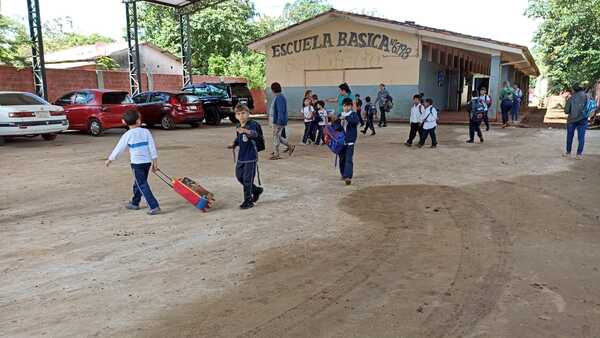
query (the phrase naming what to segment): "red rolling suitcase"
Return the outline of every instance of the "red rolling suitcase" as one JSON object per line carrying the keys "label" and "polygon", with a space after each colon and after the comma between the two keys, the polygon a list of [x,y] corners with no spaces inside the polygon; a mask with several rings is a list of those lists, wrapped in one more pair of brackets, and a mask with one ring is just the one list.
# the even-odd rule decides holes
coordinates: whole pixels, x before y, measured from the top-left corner
{"label": "red rolling suitcase", "polygon": [[168,185],[177,193],[197,208],[205,212],[213,206],[215,201],[213,194],[191,179],[186,177],[173,179],[160,170],[154,173],[156,176]]}

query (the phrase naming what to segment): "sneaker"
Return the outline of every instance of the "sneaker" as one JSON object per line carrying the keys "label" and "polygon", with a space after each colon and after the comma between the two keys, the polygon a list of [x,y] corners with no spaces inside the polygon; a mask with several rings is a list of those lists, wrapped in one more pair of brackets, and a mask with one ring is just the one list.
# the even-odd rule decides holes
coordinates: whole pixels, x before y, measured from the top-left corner
{"label": "sneaker", "polygon": [[157,215],[161,213],[161,211],[160,207],[159,207],[152,209],[147,212],[148,215]]}
{"label": "sneaker", "polygon": [[373,132],[369,135],[373,136],[376,135],[376,134],[377,133]]}
{"label": "sneaker", "polygon": [[431,145],[430,148],[437,148],[437,145]]}
{"label": "sneaker", "polygon": [[484,143],[484,139],[482,138],[480,138],[480,143]]}
{"label": "sneaker", "polygon": [[257,187],[257,188],[253,194],[253,199],[251,200],[255,203],[259,200],[260,196],[264,191],[265,190],[261,187]]}
{"label": "sneaker", "polygon": [[405,142],[404,145],[408,147],[412,147],[412,143]]}
{"label": "sneaker", "polygon": [[583,155],[576,155],[576,158],[574,159],[579,160],[583,160]]}
{"label": "sneaker", "polygon": [[245,209],[249,209],[253,207],[254,207],[254,203],[251,201],[246,201],[240,205],[240,209],[247,210]]}
{"label": "sneaker", "polygon": [[423,144],[418,144],[417,147],[419,148],[421,148],[425,145]]}
{"label": "sneaker", "polygon": [[290,145],[288,149],[289,150],[288,155],[291,157],[295,149],[295,145]]}
{"label": "sneaker", "polygon": [[466,143],[470,143],[470,144],[474,143],[474,140],[467,140]]}
{"label": "sneaker", "polygon": [[351,185],[351,179],[345,179],[345,184],[348,185],[346,186]]}
{"label": "sneaker", "polygon": [[361,130],[360,132],[364,135],[366,135],[366,130]]}
{"label": "sneaker", "polygon": [[571,157],[571,153],[566,152],[561,156],[569,158]]}
{"label": "sneaker", "polygon": [[125,206],[126,209],[131,210],[138,210],[140,209],[139,205],[135,205],[130,202]]}

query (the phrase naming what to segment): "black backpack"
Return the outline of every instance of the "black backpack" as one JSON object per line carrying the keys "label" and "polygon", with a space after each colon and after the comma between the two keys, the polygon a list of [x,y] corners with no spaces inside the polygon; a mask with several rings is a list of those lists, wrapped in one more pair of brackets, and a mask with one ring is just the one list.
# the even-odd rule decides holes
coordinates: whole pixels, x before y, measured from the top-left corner
{"label": "black backpack", "polygon": [[[261,125],[257,122],[255,120],[251,120],[250,124],[251,123],[252,123],[256,124],[256,128],[258,136],[252,141],[256,144],[255,145],[258,153],[259,152],[266,150],[264,137]],[[240,123],[239,125],[238,123],[237,128],[241,127]]]}

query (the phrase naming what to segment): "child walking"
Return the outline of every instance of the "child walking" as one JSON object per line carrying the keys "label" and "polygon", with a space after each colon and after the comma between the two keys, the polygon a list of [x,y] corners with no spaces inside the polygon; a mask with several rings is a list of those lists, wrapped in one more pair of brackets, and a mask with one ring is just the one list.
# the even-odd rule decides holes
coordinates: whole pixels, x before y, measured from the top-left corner
{"label": "child walking", "polygon": [[422,124],[422,137],[418,144],[419,148],[423,147],[429,135],[432,141],[431,148],[437,148],[437,141],[436,132],[438,113],[437,109],[433,105],[433,101],[430,97],[424,100],[424,109],[421,115],[420,120]]}
{"label": "child walking", "polygon": [[316,145],[319,145],[324,144],[324,129],[328,124],[328,114],[325,108],[325,102],[321,100],[319,100],[316,105],[317,109],[317,113],[316,115],[318,118],[318,127],[317,132],[318,132],[316,140]]}
{"label": "child walking", "polygon": [[375,115],[377,111],[375,107],[376,106],[371,103],[371,98],[372,97],[368,96],[365,99],[366,103],[365,108],[366,121],[364,129],[360,131],[364,134],[366,134],[367,130],[369,129],[371,130],[371,134],[369,135],[375,135],[376,133],[374,127],[374,121]]}
{"label": "child walking", "polygon": [[346,185],[350,185],[353,175],[353,164],[354,146],[357,139],[357,126],[359,123],[359,119],[357,113],[353,111],[353,102],[351,98],[345,98],[342,102],[342,113],[338,115],[337,119],[334,123],[334,128],[339,131],[344,131],[345,135],[345,143],[344,148],[339,155],[339,163],[341,178],[345,181]]}
{"label": "child walking", "polygon": [[154,196],[147,181],[150,169],[155,173],[158,169],[157,152],[153,138],[149,130],[140,127],[141,121],[139,113],[135,111],[128,111],[123,114],[122,122],[130,128],[126,133],[122,135],[119,141],[105,163],[107,168],[127,147],[130,153],[130,161],[134,176],[133,191],[133,196],[130,202],[125,207],[130,210],[139,210],[142,196],[146,200],[149,210],[148,215],[158,215],[161,211],[158,202]]}
{"label": "child walking", "polygon": [[305,128],[303,138],[301,144],[306,145],[312,143],[311,136],[311,131],[312,123],[314,119],[314,109],[312,103],[312,98],[308,97],[304,99],[302,112],[304,119]]}
{"label": "child walking", "polygon": [[258,202],[260,195],[264,192],[263,188],[259,187],[254,184],[254,180],[256,173],[258,155],[258,151],[256,141],[259,136],[260,125],[255,121],[249,119],[250,110],[246,105],[238,104],[235,109],[235,113],[239,123],[236,129],[236,137],[233,143],[228,148],[233,149],[239,147],[235,170],[236,179],[243,185],[244,202],[240,205],[240,209],[248,209],[254,207],[254,203]]}
{"label": "child walking", "polygon": [[410,115],[410,128],[409,137],[405,144],[406,146],[411,147],[415,138],[418,133],[421,140],[422,138],[421,122],[420,118],[424,110],[423,106],[421,103],[422,98],[420,94],[413,95],[413,104],[411,108]]}
{"label": "child walking", "polygon": [[484,141],[481,129],[481,124],[484,119],[484,115],[487,115],[488,108],[484,101],[481,97],[477,96],[477,91],[472,91],[472,98],[469,104],[470,111],[469,128],[469,140],[467,140],[467,143],[474,143],[474,137],[476,132],[482,144]]}

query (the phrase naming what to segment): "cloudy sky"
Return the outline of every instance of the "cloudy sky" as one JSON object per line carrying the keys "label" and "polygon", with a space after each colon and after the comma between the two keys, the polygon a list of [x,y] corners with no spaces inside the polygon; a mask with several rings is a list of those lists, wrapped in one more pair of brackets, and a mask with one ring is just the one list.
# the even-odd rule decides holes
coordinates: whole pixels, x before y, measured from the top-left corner
{"label": "cloudy sky", "polygon": [[[477,1],[469,0],[372,0],[368,2],[363,0],[329,0],[336,9],[361,12],[374,12],[385,18],[402,21],[414,21],[419,24],[509,42],[530,46],[537,24],[523,15],[527,5],[527,0],[481,0]],[[63,16],[71,16],[77,30],[86,33],[96,32],[120,40],[125,22],[124,6],[120,0],[40,0],[43,21]],[[26,0],[0,0],[2,14],[26,21]],[[254,0],[258,11],[271,16],[280,14],[285,1],[277,0]],[[372,5],[366,8],[366,2]]]}

